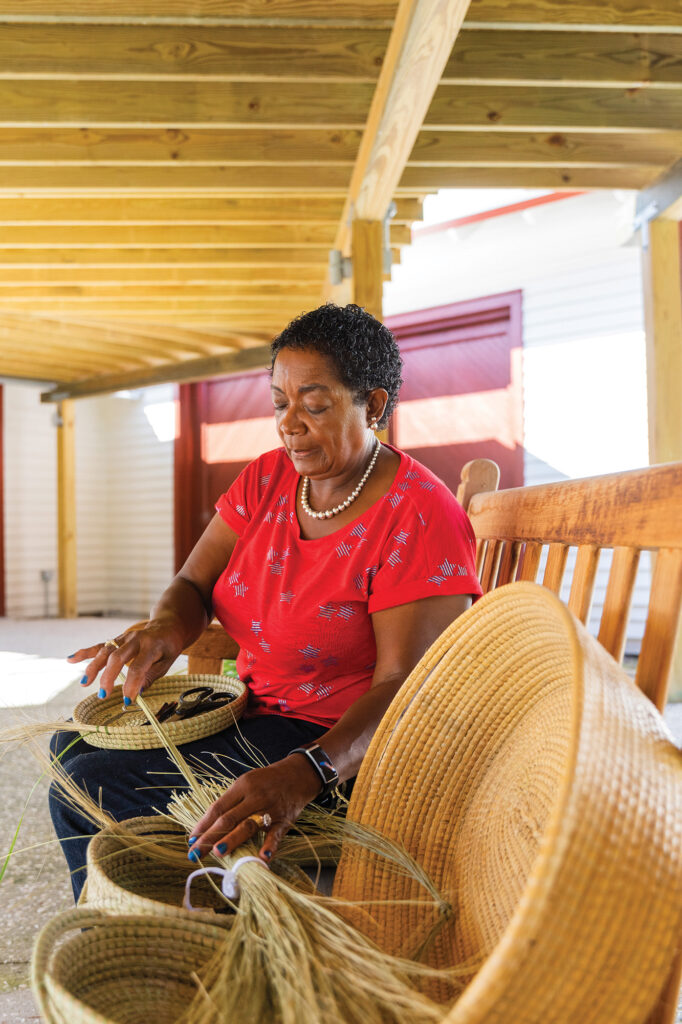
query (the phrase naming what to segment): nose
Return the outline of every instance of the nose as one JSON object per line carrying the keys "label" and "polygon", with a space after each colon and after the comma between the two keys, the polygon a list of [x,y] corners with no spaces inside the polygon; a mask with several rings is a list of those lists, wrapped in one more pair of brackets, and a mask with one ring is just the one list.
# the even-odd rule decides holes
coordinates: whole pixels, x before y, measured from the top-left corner
{"label": "nose", "polygon": [[294,405],[290,405],[279,417],[278,426],[281,433],[290,435],[300,433],[303,425],[299,418]]}

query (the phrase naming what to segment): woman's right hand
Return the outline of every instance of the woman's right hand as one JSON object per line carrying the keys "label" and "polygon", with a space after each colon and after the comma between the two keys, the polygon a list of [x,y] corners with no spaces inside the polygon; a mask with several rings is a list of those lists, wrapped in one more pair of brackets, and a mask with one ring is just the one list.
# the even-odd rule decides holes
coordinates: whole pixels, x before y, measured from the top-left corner
{"label": "woman's right hand", "polygon": [[81,680],[83,686],[91,684],[101,671],[99,696],[103,698],[110,694],[124,666],[128,666],[127,677],[123,685],[123,696],[126,706],[135,700],[139,692],[164,674],[183,650],[199,637],[211,620],[211,598],[215,582],[228,564],[238,537],[216,513],[192,551],[185,564],[166,590],[151,613],[152,619],[134,625],[111,640],[78,650],[66,660],[75,663],[91,659]]}
{"label": "woman's right hand", "polygon": [[124,704],[128,705],[134,701],[141,690],[146,688],[156,679],[163,676],[184,648],[184,631],[176,616],[164,615],[160,617],[138,623],[110,640],[80,650],[68,657],[68,662],[75,663],[91,659],[80,682],[84,686],[91,685],[101,671],[99,697],[104,698],[110,694],[123,668],[128,665],[127,676],[122,688]]}

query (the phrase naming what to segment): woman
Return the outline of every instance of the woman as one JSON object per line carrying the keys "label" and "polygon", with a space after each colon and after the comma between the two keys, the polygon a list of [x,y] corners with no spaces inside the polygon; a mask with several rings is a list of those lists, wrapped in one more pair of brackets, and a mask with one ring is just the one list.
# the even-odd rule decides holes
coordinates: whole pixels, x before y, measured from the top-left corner
{"label": "woman", "polygon": [[[216,505],[217,512],[174,581],[161,598],[145,628],[77,652],[69,660],[91,659],[81,682],[90,685],[101,671],[99,697],[109,695],[124,664],[129,666],[123,690],[125,705],[167,670],[180,652],[198,637],[215,614],[240,645],[237,670],[250,689],[249,707],[238,728],[183,746],[184,756],[215,757],[215,767],[240,776],[197,824],[190,842],[189,859],[233,850],[266,824],[266,836],[259,855],[267,862],[306,804],[355,776],[376,727],[401,684],[432,642],[481,593],[474,569],[474,536],[466,515],[443,483],[410,457],[378,441],[373,432],[386,424],[399,396],[401,360],[391,332],[359,307],[327,304],[294,320],[273,342],[271,380],[275,419],[282,447],[253,461]],[[176,780],[164,751],[101,751],[80,742],[64,753],[62,764],[119,820],[164,807]],[[82,887],[86,844],[93,829],[52,791],[52,816],[70,866],[76,896]],[[266,767],[251,767],[237,732],[266,757]],[[55,751],[67,745],[56,738]]]}

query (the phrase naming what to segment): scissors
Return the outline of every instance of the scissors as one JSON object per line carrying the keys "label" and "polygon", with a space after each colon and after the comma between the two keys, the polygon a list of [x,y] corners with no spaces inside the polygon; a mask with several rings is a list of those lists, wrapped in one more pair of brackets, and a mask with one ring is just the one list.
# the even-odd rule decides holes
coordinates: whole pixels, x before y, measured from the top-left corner
{"label": "scissors", "polygon": [[[223,707],[235,700],[235,695],[222,691],[216,691],[210,686],[199,686],[184,691],[177,700],[165,703],[156,713],[156,717],[159,722],[174,720],[183,720],[204,712]],[[142,724],[148,725],[149,721]]]}
{"label": "scissors", "polygon": [[[192,717],[198,714],[225,706],[234,701],[235,695],[222,691],[215,691],[211,686],[200,686],[184,691],[177,700],[166,702],[156,711],[155,716],[160,723],[174,719],[181,720]],[[142,712],[125,709],[105,721],[102,725],[109,725],[121,718]],[[140,725],[144,726],[149,725],[149,721],[145,719]]]}

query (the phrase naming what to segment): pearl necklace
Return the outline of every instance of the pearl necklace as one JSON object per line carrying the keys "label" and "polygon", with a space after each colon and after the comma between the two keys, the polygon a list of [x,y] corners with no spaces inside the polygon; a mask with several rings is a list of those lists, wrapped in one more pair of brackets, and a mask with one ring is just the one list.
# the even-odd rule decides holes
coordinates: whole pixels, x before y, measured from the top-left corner
{"label": "pearl necklace", "polygon": [[308,500],[310,481],[309,477],[303,477],[300,501],[303,511],[309,516],[317,520],[330,518],[339,514],[351,505],[359,495],[371,473],[376,463],[381,446],[379,439],[377,437],[374,452],[363,476],[351,494],[342,502],[333,508],[317,512],[310,507]]}

